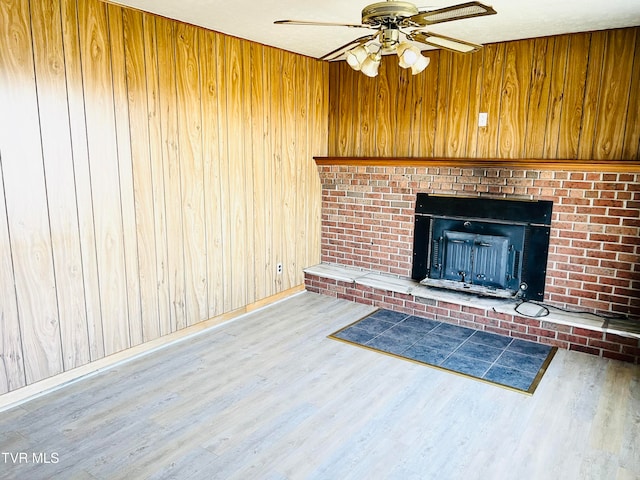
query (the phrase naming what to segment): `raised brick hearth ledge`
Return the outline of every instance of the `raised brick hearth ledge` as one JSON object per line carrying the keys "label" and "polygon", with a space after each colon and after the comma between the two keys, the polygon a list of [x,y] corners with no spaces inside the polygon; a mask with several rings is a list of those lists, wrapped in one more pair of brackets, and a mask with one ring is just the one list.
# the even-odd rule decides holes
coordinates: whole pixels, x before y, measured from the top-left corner
{"label": "raised brick hearth ledge", "polygon": [[623,321],[606,319],[590,314],[569,313],[549,308],[549,315],[536,317],[540,309],[532,304],[525,305],[527,317],[516,312],[517,300],[486,297],[429,287],[410,279],[367,270],[324,263],[305,269],[305,286],[308,291],[406,313],[430,318],[440,321],[552,345],[562,348],[633,363],[640,364],[640,331],[636,323],[627,324]]}

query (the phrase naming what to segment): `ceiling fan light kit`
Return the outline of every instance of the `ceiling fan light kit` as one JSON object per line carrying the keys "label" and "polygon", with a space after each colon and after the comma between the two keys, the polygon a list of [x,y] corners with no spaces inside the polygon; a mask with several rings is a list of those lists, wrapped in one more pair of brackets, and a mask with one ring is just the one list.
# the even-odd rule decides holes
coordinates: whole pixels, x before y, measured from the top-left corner
{"label": "ceiling fan light kit", "polygon": [[396,53],[399,58],[399,66],[406,69],[412,66],[418,59],[420,52],[418,48],[408,42],[403,42],[396,47]]}
{"label": "ceiling fan light kit", "polygon": [[360,71],[364,74],[370,77],[374,77],[378,75],[378,71],[381,61],[381,56],[378,52],[378,54],[369,54],[365,59],[360,67]]}
{"label": "ceiling fan light kit", "polygon": [[349,65],[356,71],[360,70],[363,62],[368,57],[369,53],[367,49],[364,45],[359,45],[359,46],[351,50],[346,53],[346,60]]}
{"label": "ceiling fan light kit", "polygon": [[430,58],[422,55],[419,55],[419,56],[416,62],[410,67],[412,75],[416,75],[420,73],[426,69],[430,62]]}
{"label": "ceiling fan light kit", "polygon": [[422,54],[416,43],[461,53],[471,53],[481,49],[481,45],[421,30],[426,26],[451,21],[497,14],[493,8],[474,1],[448,7],[431,10],[421,11],[411,2],[389,0],[366,6],[362,11],[361,25],[328,23],[288,20],[277,20],[275,24],[334,26],[343,26],[353,28],[377,29],[377,33],[358,38],[324,56],[321,60],[336,60],[344,56],[350,67],[370,77],[377,76],[383,53],[394,53],[398,56],[399,66],[405,69],[410,69],[413,75],[420,73],[429,65],[430,59]]}

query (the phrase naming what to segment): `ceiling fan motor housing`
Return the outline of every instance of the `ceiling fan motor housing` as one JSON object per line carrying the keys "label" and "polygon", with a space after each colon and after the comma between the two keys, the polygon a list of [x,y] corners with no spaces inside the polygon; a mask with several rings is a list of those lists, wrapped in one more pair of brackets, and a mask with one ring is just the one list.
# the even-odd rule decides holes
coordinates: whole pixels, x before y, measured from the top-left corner
{"label": "ceiling fan motor housing", "polygon": [[362,11],[362,24],[369,25],[375,26],[382,25],[396,24],[400,22],[404,19],[419,14],[418,8],[413,3],[398,1],[387,1],[372,4],[365,7]]}

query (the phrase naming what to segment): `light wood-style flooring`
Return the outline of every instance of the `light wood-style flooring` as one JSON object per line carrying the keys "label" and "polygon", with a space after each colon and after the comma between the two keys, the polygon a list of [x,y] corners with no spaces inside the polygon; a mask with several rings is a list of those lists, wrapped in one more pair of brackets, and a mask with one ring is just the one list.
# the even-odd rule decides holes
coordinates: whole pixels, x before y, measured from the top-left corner
{"label": "light wood-style flooring", "polygon": [[[574,352],[559,350],[533,397],[328,339],[327,335],[371,312],[371,307],[305,292],[216,328],[68,386],[0,414],[0,478],[35,479],[402,479],[564,479],[640,479],[640,367]],[[28,462],[12,460],[24,452]]]}

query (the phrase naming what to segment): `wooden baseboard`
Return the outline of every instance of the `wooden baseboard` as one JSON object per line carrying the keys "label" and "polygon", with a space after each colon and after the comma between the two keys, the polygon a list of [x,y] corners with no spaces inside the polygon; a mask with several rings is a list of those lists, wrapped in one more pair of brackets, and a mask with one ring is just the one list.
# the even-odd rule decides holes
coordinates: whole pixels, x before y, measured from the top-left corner
{"label": "wooden baseboard", "polygon": [[56,390],[82,379],[96,374],[120,364],[148,354],[178,342],[202,333],[214,327],[239,318],[244,315],[282,300],[305,290],[304,285],[299,285],[241,308],[228,312],[159,338],[111,355],[74,369],[4,394],[0,396],[0,412],[7,410],[25,402]]}

